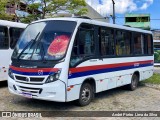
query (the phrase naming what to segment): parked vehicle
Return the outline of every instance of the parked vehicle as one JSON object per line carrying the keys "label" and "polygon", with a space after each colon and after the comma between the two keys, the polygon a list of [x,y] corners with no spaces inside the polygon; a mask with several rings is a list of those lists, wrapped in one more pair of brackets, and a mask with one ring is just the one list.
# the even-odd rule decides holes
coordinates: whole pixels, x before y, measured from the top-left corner
{"label": "parked vehicle", "polygon": [[9,63],[11,56],[12,53],[18,39],[20,35],[23,32],[24,28],[28,25],[26,24],[20,23],[3,20],[0,20],[0,53],[1,51],[0,58],[1,62],[0,63],[0,81],[7,80],[8,74]]}
{"label": "parked vehicle", "polygon": [[25,30],[17,44],[13,53],[10,65],[8,81],[8,88],[11,93],[31,98],[54,101],[66,102],[76,100],[82,106],[88,105],[94,97],[94,94],[103,91],[121,86],[128,85],[131,91],[137,89],[138,82],[153,76],[153,65],[154,61],[153,52],[153,44],[152,33],[149,31],[128,27],[101,22],[89,19],[75,18],[53,18],[51,19],[46,19],[37,21],[30,24]]}

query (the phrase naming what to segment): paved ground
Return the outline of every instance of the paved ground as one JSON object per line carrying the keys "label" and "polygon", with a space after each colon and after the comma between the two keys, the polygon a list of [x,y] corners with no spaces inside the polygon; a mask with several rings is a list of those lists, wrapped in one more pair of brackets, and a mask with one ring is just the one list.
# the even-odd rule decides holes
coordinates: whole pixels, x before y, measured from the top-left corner
{"label": "paved ground", "polygon": [[[138,87],[138,89],[134,91],[130,91],[120,88],[115,89],[104,92],[97,94],[95,99],[90,105],[83,107],[78,107],[72,102],[66,103],[62,103],[46,101],[39,100],[29,99],[19,96],[14,95],[9,93],[7,86],[7,82],[1,82],[0,85],[0,111],[47,111],[51,111],[55,110],[55,111],[59,110],[76,111],[160,111],[160,89],[155,89],[154,87],[146,86],[142,84]],[[160,118],[156,118],[152,117],[153,118],[139,118],[141,117],[133,118],[115,118],[111,117],[113,118],[108,118],[106,119],[109,120],[142,120],[159,120]],[[102,120],[107,118],[83,118],[84,119],[89,119],[93,120],[102,119]],[[160,68],[156,68],[154,72],[160,73]],[[52,118],[43,118],[43,120],[47,120],[52,119]],[[65,118],[65,119],[70,120],[74,119],[76,118],[69,118]],[[59,120],[64,119],[64,118],[53,118]],[[13,119],[17,120],[17,117]],[[39,120],[37,119],[35,118],[35,120]],[[77,118],[76,119],[80,119],[81,118]]]}
{"label": "paved ground", "polygon": [[[90,105],[83,107],[78,107],[72,102],[66,103],[62,103],[46,101],[30,99],[19,96],[14,95],[9,93],[7,87],[6,88],[7,84],[8,83],[5,82],[1,83],[0,92],[0,105],[1,111],[25,111],[23,110],[30,111],[48,111],[57,110],[78,111],[160,111],[160,90],[159,90],[141,85],[137,90],[133,91],[123,90],[125,89],[120,88],[111,90],[97,94],[95,99]],[[110,120],[121,120],[122,118],[107,118]],[[125,120],[132,120],[132,118],[123,118]],[[160,120],[157,118],[151,118],[154,120]],[[142,118],[145,120],[145,119],[150,120],[149,118]],[[71,118],[67,118],[65,119],[69,119]],[[45,118],[48,119],[50,118]],[[96,118],[91,118],[94,119]]]}
{"label": "paved ground", "polygon": [[155,67],[154,70],[155,73],[160,73],[160,67]]}

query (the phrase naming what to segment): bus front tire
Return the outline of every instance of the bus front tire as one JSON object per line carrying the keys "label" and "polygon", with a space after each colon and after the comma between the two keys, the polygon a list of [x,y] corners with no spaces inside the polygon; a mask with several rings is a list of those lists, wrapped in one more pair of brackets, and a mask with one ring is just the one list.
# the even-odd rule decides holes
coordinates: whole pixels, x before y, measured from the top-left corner
{"label": "bus front tire", "polygon": [[92,88],[91,84],[87,83],[84,83],[81,88],[79,98],[77,101],[78,105],[81,106],[85,106],[89,104],[92,100],[94,97],[93,86]]}
{"label": "bus front tire", "polygon": [[128,86],[131,91],[133,91],[137,88],[139,80],[139,78],[137,74],[133,74],[131,81],[131,85],[130,83],[129,86]]}

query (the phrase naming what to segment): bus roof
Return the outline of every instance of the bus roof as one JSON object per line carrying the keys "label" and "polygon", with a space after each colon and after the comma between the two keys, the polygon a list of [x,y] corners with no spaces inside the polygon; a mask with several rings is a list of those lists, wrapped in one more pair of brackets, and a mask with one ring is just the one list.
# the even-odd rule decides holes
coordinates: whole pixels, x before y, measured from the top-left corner
{"label": "bus roof", "polygon": [[4,26],[13,27],[24,28],[28,25],[27,24],[15,22],[13,22],[5,20],[0,20],[0,26]]}
{"label": "bus roof", "polygon": [[89,19],[80,18],[76,18],[72,17],[74,18],[68,17],[61,17],[59,18],[53,18],[43,19],[36,21],[35,21],[31,23],[46,21],[56,20],[71,21],[76,21],[78,23],[88,23],[96,25],[105,26],[113,28],[122,29],[132,31],[146,33],[152,34],[152,32],[147,30],[144,30],[136,28],[124,26],[115,24],[108,23],[95,20]]}

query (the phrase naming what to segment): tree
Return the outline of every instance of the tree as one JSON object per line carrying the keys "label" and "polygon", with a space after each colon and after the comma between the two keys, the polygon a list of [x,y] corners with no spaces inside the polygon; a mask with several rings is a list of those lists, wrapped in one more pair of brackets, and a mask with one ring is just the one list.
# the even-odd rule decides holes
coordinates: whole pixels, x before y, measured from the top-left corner
{"label": "tree", "polygon": [[23,17],[19,20],[21,20],[21,22],[28,23],[32,22],[32,21],[40,19],[41,15],[42,14],[37,14],[38,9],[42,6],[41,5],[40,3],[35,3],[35,0],[28,0],[28,4],[26,10],[27,13],[28,11],[29,15],[25,17]]}
{"label": "tree", "polygon": [[65,11],[65,12],[77,15],[83,15],[87,13],[87,8],[85,8],[86,5],[85,0],[39,0],[41,2],[37,3],[38,0],[28,0],[27,1],[26,10],[23,12],[26,12],[30,14],[27,16],[17,16],[16,13],[14,13],[11,15],[6,14],[6,6],[12,4],[16,5],[15,6],[15,9],[19,10],[20,8],[16,6],[20,6],[20,1],[22,0],[0,0],[0,19],[11,20],[16,17],[16,19],[20,20],[22,22],[29,23],[35,20],[42,19],[44,19],[46,15],[50,15],[50,17],[55,17],[55,15],[61,11]]}
{"label": "tree", "polygon": [[[63,11],[73,14],[79,15],[83,15],[87,13],[87,8],[85,8],[86,4],[85,0],[42,0],[43,4],[42,2],[43,5],[42,6],[43,16],[42,14],[42,19],[45,18],[45,15],[50,13],[51,16],[53,16],[58,13],[58,12]],[[49,3],[48,5],[46,4]]]}
{"label": "tree", "polygon": [[[46,15],[50,15],[52,17],[56,14],[61,11],[63,11],[73,14],[79,15],[83,15],[87,13],[87,8],[85,8],[86,5],[85,0],[41,0],[41,2],[39,3],[35,2],[35,0],[28,0],[28,5],[27,10],[31,10],[30,15],[29,15],[26,17],[21,19],[21,21],[25,22],[29,22],[28,23],[34,20],[40,19],[44,19]],[[38,14],[36,13],[39,8],[39,11],[41,11],[41,14]]]}
{"label": "tree", "polygon": [[6,7],[8,3],[8,0],[0,0],[0,19],[3,20],[12,20],[13,19],[13,15],[10,15],[6,14]]}

